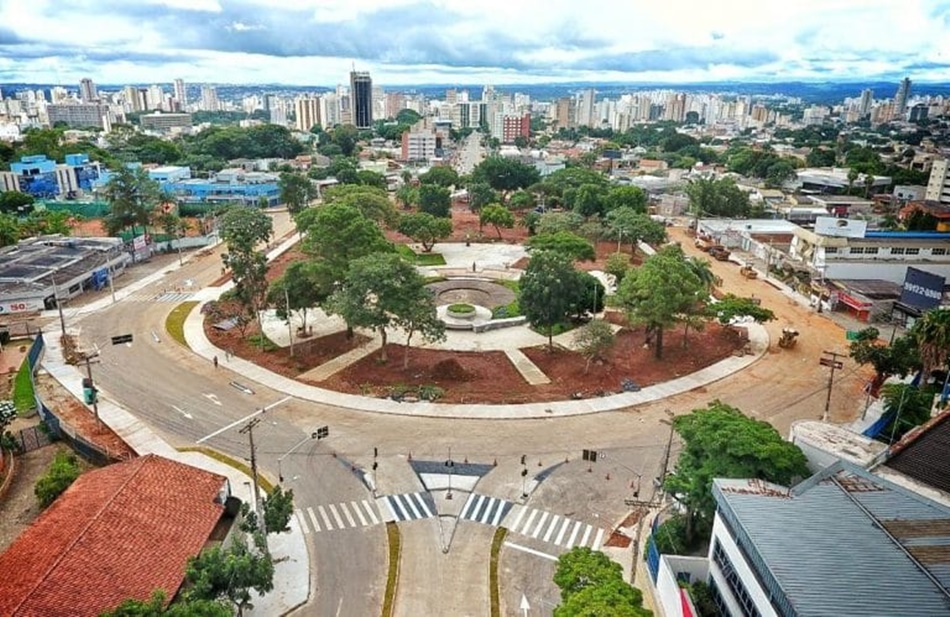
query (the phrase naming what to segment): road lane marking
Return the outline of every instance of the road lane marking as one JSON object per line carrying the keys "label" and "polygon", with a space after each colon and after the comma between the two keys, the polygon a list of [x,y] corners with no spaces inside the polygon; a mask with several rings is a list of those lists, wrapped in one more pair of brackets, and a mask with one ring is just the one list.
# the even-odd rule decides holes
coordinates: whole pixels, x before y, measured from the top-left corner
{"label": "road lane marking", "polygon": [[418,494],[418,501],[419,505],[424,513],[426,517],[432,517],[433,515],[431,511],[430,511],[422,494]]}
{"label": "road lane marking", "polygon": [[505,540],[504,545],[517,550],[553,561],[558,561],[558,557],[527,547]]}
{"label": "road lane marking", "polygon": [[309,534],[310,532],[306,523],[305,517],[301,511],[297,510],[295,514],[298,520],[298,522],[304,534]]}
{"label": "road lane marking", "polygon": [[171,405],[171,407],[183,416],[188,419],[193,419],[193,416],[191,414],[186,412],[175,405]]}
{"label": "road lane marking", "polygon": [[572,533],[568,542],[566,546],[567,549],[571,549],[573,547],[580,528],[581,528],[582,524],[580,521],[577,521],[574,526]]}
{"label": "road lane marking", "polygon": [[361,526],[366,526],[367,522],[361,510],[355,501],[350,502],[352,508],[355,512],[361,523]]}
{"label": "road lane marking", "polygon": [[596,536],[593,543],[591,547],[592,550],[596,551],[600,549],[600,544],[603,538],[604,534],[604,529],[598,529]]}
{"label": "road lane marking", "polygon": [[329,518],[323,506],[318,506],[318,510],[321,516],[321,517],[325,524],[325,526],[328,531],[332,531],[333,527]]}
{"label": "road lane marking", "polygon": [[528,531],[535,517],[539,511],[533,508],[524,525],[524,526],[519,533],[523,535],[528,535]]}
{"label": "road lane marking", "polygon": [[216,394],[210,393],[204,393],[203,396],[204,396],[210,400],[210,401],[219,406],[222,406],[222,404],[218,398]]}
{"label": "road lane marking", "polygon": [[546,511],[544,511],[532,535],[532,538],[537,539],[539,534],[550,514]]}
{"label": "road lane marking", "polygon": [[351,528],[356,526],[355,521],[351,515],[345,503],[340,503],[339,505],[341,510],[349,523]]}
{"label": "road lane marking", "polygon": [[524,515],[528,510],[527,506],[520,506],[521,508],[511,528],[513,530],[517,531],[519,525]]}
{"label": "road lane marking", "polygon": [[[290,400],[293,397],[287,396],[248,415],[225,426],[197,440],[196,443],[202,443],[234,427],[244,423],[248,420]],[[205,394],[206,397],[210,395]]]}
{"label": "road lane marking", "polygon": [[475,493],[470,493],[468,498],[466,501],[460,514],[460,519],[466,519],[467,517],[468,510],[475,499],[476,496]]}
{"label": "road lane marking", "polygon": [[362,503],[367,512],[374,525],[380,522],[379,521],[371,505],[367,500],[363,500]]}
{"label": "road lane marking", "polygon": [[544,536],[543,541],[547,543],[549,542],[557,526],[557,522],[559,521],[559,515],[554,515],[548,528]]}
{"label": "road lane marking", "polygon": [[583,537],[578,546],[586,546],[592,530],[592,526],[589,524],[587,524]]}
{"label": "road lane marking", "polygon": [[498,526],[505,510],[504,506],[506,502],[502,500],[499,500],[499,506],[496,511],[495,515],[492,521],[492,526]]}
{"label": "road lane marking", "polygon": [[555,544],[560,547],[563,540],[567,530],[570,526],[571,520],[565,517],[563,520],[563,523],[559,532],[555,540]]}
{"label": "road lane marking", "polygon": [[311,522],[315,532],[320,532],[321,528],[317,519],[316,515],[311,507],[307,507],[307,512],[311,520]]}
{"label": "road lane marking", "polygon": [[333,504],[329,504],[328,507],[338,528],[342,529],[344,526],[342,519]]}

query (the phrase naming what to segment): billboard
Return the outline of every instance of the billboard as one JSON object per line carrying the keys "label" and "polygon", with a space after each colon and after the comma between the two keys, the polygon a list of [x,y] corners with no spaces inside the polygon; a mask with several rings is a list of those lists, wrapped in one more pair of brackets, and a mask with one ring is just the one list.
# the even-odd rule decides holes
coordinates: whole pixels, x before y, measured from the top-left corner
{"label": "billboard", "polygon": [[942,299],[945,282],[945,278],[917,268],[908,267],[900,299],[902,304],[922,309],[930,309],[939,305]]}
{"label": "billboard", "polygon": [[867,229],[867,222],[862,220],[819,216],[815,220],[814,232],[819,235],[830,236],[856,238],[863,238]]}

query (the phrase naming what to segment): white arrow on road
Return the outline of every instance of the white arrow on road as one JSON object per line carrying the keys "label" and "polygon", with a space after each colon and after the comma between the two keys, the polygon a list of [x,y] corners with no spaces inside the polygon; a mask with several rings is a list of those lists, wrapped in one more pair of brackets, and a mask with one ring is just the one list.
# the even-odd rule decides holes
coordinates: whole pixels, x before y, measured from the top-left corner
{"label": "white arrow on road", "polygon": [[212,393],[205,393],[204,396],[210,400],[215,404],[219,406],[223,405],[222,404],[218,399],[217,395]]}
{"label": "white arrow on road", "polygon": [[522,610],[525,617],[527,617],[530,606],[525,594],[522,594],[520,605],[520,610]]}
{"label": "white arrow on road", "polygon": [[172,408],[188,419],[193,419],[192,415],[184,411],[178,407],[174,405],[171,405]]}

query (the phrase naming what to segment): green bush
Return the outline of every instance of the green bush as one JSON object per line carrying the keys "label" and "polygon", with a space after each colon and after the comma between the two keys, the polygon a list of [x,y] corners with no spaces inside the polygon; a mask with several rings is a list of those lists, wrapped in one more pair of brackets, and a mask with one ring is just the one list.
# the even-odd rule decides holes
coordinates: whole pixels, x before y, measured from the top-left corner
{"label": "green bush", "polygon": [[394,602],[397,588],[400,555],[401,551],[401,539],[398,526],[393,522],[387,522],[386,527],[388,542],[389,563],[386,586],[384,594],[384,601],[382,612],[382,617],[391,617],[394,610]]}
{"label": "green bush", "polygon": [[500,549],[507,534],[508,530],[504,527],[500,527],[495,530],[491,546],[490,559],[490,611],[491,617],[500,617],[500,597],[498,569],[498,562]]}
{"label": "green bush", "polygon": [[423,385],[418,387],[418,396],[421,400],[434,401],[438,400],[445,394],[445,390],[439,386],[431,385]]}
{"label": "green bush", "polygon": [[249,344],[257,348],[261,348],[266,352],[272,352],[280,350],[282,348],[265,335],[253,334],[246,337]]}
{"label": "green bush", "polygon": [[684,516],[677,514],[668,519],[658,526],[653,535],[653,539],[657,548],[661,554],[670,554],[687,555],[692,553],[699,548],[698,543],[688,543],[686,529],[686,520]]}
{"label": "green bush", "polygon": [[448,306],[447,310],[449,313],[460,314],[469,314],[474,313],[476,309],[473,305],[465,303],[456,303]]}
{"label": "green bush", "polygon": [[411,263],[421,266],[440,266],[446,264],[444,257],[438,253],[415,253],[409,246],[402,244],[397,244],[395,251]]}
{"label": "green bush", "polygon": [[184,334],[184,323],[191,310],[199,303],[194,301],[188,301],[180,304],[173,309],[168,315],[166,319],[166,330],[171,337],[177,342],[186,347],[188,347]]}
{"label": "green bush", "polygon": [[45,509],[79,477],[81,470],[75,455],[69,452],[60,450],[56,455],[45,475],[39,478],[34,487],[34,492],[39,502],[40,507]]}
{"label": "green bush", "polygon": [[17,373],[14,381],[13,396],[14,404],[18,412],[22,413],[34,410],[36,406],[33,384],[31,379],[29,363],[26,358],[24,359]]}

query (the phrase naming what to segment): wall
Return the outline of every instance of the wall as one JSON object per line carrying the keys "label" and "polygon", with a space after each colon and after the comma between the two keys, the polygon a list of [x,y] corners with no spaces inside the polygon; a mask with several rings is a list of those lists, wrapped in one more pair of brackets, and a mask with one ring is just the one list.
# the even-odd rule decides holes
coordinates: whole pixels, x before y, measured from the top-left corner
{"label": "wall", "polygon": [[778,617],[777,613],[772,606],[765,591],[759,585],[753,570],[749,566],[725,525],[717,513],[713,527],[712,540],[710,544],[709,563],[710,573],[715,579],[721,594],[734,610],[734,614],[741,614],[730,593],[730,589],[718,567],[712,559],[712,547],[716,541],[720,542],[733,565],[747,591],[755,603],[762,617]]}
{"label": "wall", "polygon": [[[708,576],[709,561],[705,558],[697,557],[687,557],[672,555],[662,555],[656,582],[656,595],[665,617],[693,617],[698,615],[690,597],[683,588],[679,586],[678,574],[688,574],[688,582],[705,581]],[[688,608],[684,611],[684,598]]]}
{"label": "wall", "polygon": [[950,263],[937,264],[932,262],[927,263],[907,261],[901,262],[877,262],[850,263],[839,261],[828,261],[824,271],[824,277],[829,279],[886,280],[902,285],[906,274],[907,268],[912,266],[917,267],[950,279]]}

